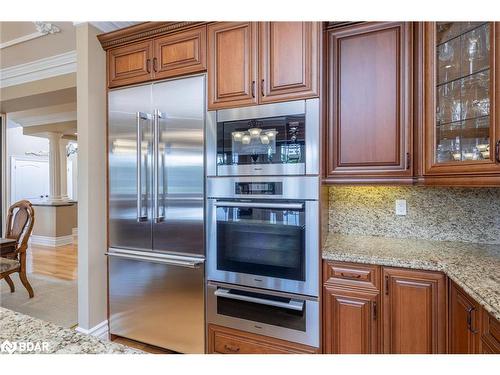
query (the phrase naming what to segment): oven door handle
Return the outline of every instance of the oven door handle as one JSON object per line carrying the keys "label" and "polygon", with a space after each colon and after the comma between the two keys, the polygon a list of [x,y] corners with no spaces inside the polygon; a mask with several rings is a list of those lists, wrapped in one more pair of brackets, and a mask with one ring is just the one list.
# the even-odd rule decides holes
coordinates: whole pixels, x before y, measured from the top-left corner
{"label": "oven door handle", "polygon": [[254,202],[245,202],[223,201],[217,201],[213,204],[217,207],[237,207],[260,208],[266,208],[289,209],[294,209],[298,210],[303,209],[304,205],[303,203],[276,203]]}
{"label": "oven door handle", "polygon": [[304,301],[300,300],[291,299],[288,303],[271,300],[243,295],[233,294],[230,293],[230,290],[222,288],[218,288],[214,293],[215,296],[223,298],[238,300],[277,307],[297,311],[303,311],[304,307]]}

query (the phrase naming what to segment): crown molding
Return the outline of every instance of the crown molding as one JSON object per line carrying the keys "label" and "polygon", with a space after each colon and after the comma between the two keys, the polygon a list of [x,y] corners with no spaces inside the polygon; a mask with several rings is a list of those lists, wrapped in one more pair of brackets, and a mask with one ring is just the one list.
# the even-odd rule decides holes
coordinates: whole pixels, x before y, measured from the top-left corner
{"label": "crown molding", "polygon": [[147,39],[158,36],[183,30],[202,25],[207,24],[207,22],[196,22],[187,21],[183,22],[145,22],[137,24],[118,30],[107,33],[101,34],[97,36],[104,50],[114,47],[141,40]]}
{"label": "crown molding", "polygon": [[5,42],[0,44],[0,50],[5,48],[25,42],[31,40],[44,36],[51,34],[58,33],[62,30],[54,24],[45,22],[34,22],[37,31]]}
{"label": "crown molding", "polygon": [[12,86],[65,74],[76,72],[77,60],[76,51],[74,50],[69,52],[41,59],[27,63],[5,68],[0,70],[0,88]]}

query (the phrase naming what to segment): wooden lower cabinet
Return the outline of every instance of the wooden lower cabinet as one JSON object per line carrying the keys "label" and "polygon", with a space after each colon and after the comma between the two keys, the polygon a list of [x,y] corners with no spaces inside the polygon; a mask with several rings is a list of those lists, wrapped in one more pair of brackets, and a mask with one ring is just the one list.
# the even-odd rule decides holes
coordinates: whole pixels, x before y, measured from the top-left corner
{"label": "wooden lower cabinet", "polygon": [[479,353],[480,339],[480,321],[481,313],[480,306],[465,293],[459,286],[450,281],[449,296],[449,353],[454,354],[470,354]]}
{"label": "wooden lower cabinet", "polygon": [[371,290],[361,290],[340,288],[325,284],[323,293],[324,319],[324,349],[325,353],[336,354],[371,354],[380,352],[379,317],[379,292]]}
{"label": "wooden lower cabinet", "polygon": [[250,333],[230,328],[209,324],[208,327],[208,353],[211,354],[316,354],[318,349],[311,347],[265,336]]}
{"label": "wooden lower cabinet", "polygon": [[383,313],[384,317],[383,348],[384,353],[405,354],[425,354],[446,353],[446,276],[439,272],[420,271],[396,268],[383,268]]}
{"label": "wooden lower cabinet", "polygon": [[486,310],[482,309],[481,326],[481,332],[482,354],[500,354],[500,321],[496,319],[485,311]]}

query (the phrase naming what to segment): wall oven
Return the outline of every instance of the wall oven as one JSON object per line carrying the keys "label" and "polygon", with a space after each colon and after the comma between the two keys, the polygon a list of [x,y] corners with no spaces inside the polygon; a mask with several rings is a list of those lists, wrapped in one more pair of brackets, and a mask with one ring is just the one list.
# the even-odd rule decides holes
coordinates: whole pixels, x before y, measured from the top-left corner
{"label": "wall oven", "polygon": [[226,284],[209,282],[207,289],[207,322],[223,326],[303,344],[319,348],[319,303],[317,298],[269,291]]}
{"label": "wall oven", "polygon": [[207,126],[207,176],[289,175],[314,175],[319,173],[319,99],[310,99],[215,111],[209,112]]}
{"label": "wall oven", "polygon": [[207,178],[207,242],[208,246],[207,263],[208,280],[318,297],[319,258],[318,199],[319,178],[315,176],[290,176],[288,177],[251,177]]}

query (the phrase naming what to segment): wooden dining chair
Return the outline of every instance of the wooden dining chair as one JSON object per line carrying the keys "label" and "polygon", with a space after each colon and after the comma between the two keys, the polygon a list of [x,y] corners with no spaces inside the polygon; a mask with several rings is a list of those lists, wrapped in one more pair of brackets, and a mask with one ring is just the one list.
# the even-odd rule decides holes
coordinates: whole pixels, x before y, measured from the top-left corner
{"label": "wooden dining chair", "polygon": [[11,292],[15,291],[14,283],[10,277],[12,273],[19,273],[20,280],[27,290],[31,299],[34,295],[33,289],[27,278],[26,271],[26,254],[28,246],[28,242],[32,232],[35,218],[34,210],[30,201],[22,200],[12,205],[8,210],[6,234],[6,238],[12,239],[16,240],[16,249],[14,258],[0,258],[0,280],[4,278],[10,287]]}

